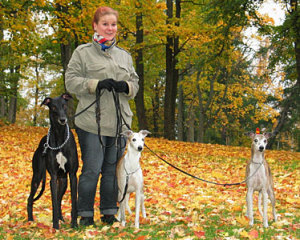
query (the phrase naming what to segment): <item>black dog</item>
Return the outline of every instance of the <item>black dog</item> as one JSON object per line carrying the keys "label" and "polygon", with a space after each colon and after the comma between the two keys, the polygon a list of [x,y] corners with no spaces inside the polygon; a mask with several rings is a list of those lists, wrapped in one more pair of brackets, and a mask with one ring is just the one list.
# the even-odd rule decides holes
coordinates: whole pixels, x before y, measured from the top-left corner
{"label": "black dog", "polygon": [[[31,190],[27,205],[28,221],[33,221],[33,215],[32,210],[34,201],[38,200],[44,192],[46,179],[46,168],[51,177],[50,185],[51,189],[53,220],[53,228],[59,229],[59,220],[63,220],[61,209],[61,202],[67,188],[67,172],[69,175],[71,190],[72,209],[71,214],[71,227],[77,227],[77,178],[76,174],[78,169],[78,158],[76,145],[73,134],[69,129],[67,122],[67,117],[66,113],[67,109],[67,101],[72,97],[68,94],[65,93],[59,97],[53,98],[46,97],[41,105],[46,105],[49,107],[50,127],[47,135],[42,138],[37,149],[34,154],[32,162],[33,174],[31,185]],[[42,181],[42,187],[38,196],[34,198],[41,181]]]}

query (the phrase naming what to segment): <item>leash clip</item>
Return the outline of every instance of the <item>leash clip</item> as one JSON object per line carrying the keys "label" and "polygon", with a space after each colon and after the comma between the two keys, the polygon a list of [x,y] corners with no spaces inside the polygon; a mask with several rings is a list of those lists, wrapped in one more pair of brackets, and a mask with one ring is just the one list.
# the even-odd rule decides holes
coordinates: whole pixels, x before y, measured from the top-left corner
{"label": "leash clip", "polygon": [[49,145],[46,141],[46,143],[44,143],[44,147],[43,154],[46,154],[48,147],[49,149]]}

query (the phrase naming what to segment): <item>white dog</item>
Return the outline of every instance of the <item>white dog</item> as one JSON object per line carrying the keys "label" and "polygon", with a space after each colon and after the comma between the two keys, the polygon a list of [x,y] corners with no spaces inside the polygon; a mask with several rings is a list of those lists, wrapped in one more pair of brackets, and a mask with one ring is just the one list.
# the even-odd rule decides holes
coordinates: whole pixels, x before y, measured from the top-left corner
{"label": "white dog", "polygon": [[125,218],[125,207],[131,213],[128,203],[130,195],[130,193],[134,192],[136,193],[135,200],[135,227],[139,229],[139,218],[140,208],[142,208],[142,215],[145,219],[146,213],[144,205],[143,179],[142,169],[141,169],[139,160],[140,160],[141,153],[144,147],[144,139],[150,132],[146,130],[142,130],[137,133],[135,133],[130,130],[126,130],[121,134],[127,137],[127,149],[126,153],[122,156],[117,165],[117,176],[119,191],[119,196],[120,208],[118,216],[119,220],[124,227],[126,223]]}
{"label": "white dog", "polygon": [[[260,213],[263,217],[263,223],[264,227],[268,227],[267,207],[268,201],[268,195],[271,201],[274,220],[275,221],[277,220],[275,208],[275,199],[273,181],[271,172],[268,164],[264,156],[264,151],[267,145],[267,139],[273,136],[273,133],[269,133],[257,134],[251,132],[245,134],[252,139],[251,155],[251,159],[248,163],[246,168],[246,172],[247,182],[247,194],[246,198],[247,202],[247,214],[245,215],[249,217],[249,224],[253,225],[254,221],[253,216],[253,195],[254,191],[259,191],[258,208]],[[261,207],[261,199],[263,196],[263,213]]]}

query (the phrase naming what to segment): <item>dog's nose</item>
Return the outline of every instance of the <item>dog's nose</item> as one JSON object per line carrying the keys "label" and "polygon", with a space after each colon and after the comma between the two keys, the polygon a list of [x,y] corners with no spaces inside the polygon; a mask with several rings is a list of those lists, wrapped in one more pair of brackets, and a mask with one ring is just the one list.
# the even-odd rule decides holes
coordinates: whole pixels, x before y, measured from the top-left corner
{"label": "dog's nose", "polygon": [[67,120],[67,118],[65,117],[63,117],[59,119],[59,123],[62,125],[66,124]]}
{"label": "dog's nose", "polygon": [[259,148],[259,152],[260,150],[261,152],[264,150],[264,146],[260,146]]}
{"label": "dog's nose", "polygon": [[138,146],[138,151],[142,151],[143,149],[143,147],[142,146]]}

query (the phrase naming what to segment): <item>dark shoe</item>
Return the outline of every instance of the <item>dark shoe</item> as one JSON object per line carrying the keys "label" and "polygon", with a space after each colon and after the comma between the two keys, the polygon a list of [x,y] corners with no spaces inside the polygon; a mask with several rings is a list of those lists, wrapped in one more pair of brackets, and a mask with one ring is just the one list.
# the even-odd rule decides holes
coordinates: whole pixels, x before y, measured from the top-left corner
{"label": "dark shoe", "polygon": [[115,217],[114,215],[105,215],[101,217],[101,221],[104,223],[106,223],[110,225],[111,225],[115,222],[119,222],[118,221]]}
{"label": "dark shoe", "polygon": [[83,226],[89,226],[94,225],[94,222],[93,217],[81,217],[80,221],[80,225]]}

